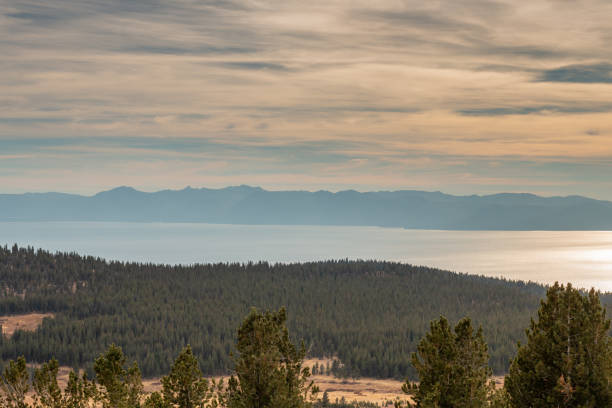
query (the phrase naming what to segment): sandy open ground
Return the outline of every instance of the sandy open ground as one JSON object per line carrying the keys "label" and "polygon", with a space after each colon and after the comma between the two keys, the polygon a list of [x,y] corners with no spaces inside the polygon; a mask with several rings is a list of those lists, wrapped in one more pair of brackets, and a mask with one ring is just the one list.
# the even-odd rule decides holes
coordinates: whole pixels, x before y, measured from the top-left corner
{"label": "sandy open ground", "polygon": [[28,314],[0,316],[0,323],[2,326],[2,334],[7,337],[12,336],[16,330],[35,331],[38,326],[43,323],[42,322],[45,317],[53,318],[55,314],[49,313],[30,313]]}
{"label": "sandy open ground", "polygon": [[[392,401],[398,398],[402,400],[408,399],[406,395],[401,391],[402,382],[397,380],[364,378],[356,379],[341,379],[325,375],[319,375],[311,377],[320,390],[317,398],[322,398],[323,392],[327,391],[331,402],[345,398],[346,402],[359,401],[371,402],[382,404],[388,401]],[[143,380],[145,392],[150,393],[161,389],[159,378]],[[223,382],[227,383],[227,377],[225,377]]]}
{"label": "sandy open ground", "polygon": [[[343,398],[348,402],[356,401],[363,402],[371,402],[379,404],[383,404],[388,401],[393,401],[398,398],[402,400],[410,399],[401,391],[402,381],[390,379],[359,378],[357,379],[344,379],[338,378],[328,375],[317,375],[310,377],[321,390],[317,398],[322,398],[323,392],[327,391],[330,401],[334,402]],[[161,389],[161,384],[158,378],[143,380],[145,392],[150,393]],[[325,366],[331,359],[310,359],[306,361],[306,365],[311,367],[316,363]],[[216,380],[223,378],[225,383],[227,383],[227,377],[217,377]]]}

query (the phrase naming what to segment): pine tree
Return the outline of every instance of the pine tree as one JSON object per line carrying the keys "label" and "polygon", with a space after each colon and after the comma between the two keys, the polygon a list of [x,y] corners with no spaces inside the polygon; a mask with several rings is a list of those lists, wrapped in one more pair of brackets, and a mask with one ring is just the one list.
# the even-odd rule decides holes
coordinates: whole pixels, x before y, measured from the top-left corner
{"label": "pine tree", "polygon": [[147,398],[144,404],[144,408],[170,408],[170,406],[159,392],[152,392]]}
{"label": "pine tree", "polygon": [[508,395],[504,388],[500,388],[492,392],[490,396],[490,408],[511,408]]}
{"label": "pine tree", "polygon": [[327,408],[330,406],[330,402],[329,395],[327,391],[326,390],[323,394],[321,402],[321,407],[326,408]]}
{"label": "pine tree", "polygon": [[583,295],[569,284],[565,287],[557,283],[548,290],[546,299],[541,302],[537,322],[532,319],[530,327],[527,331],[527,345],[520,346],[504,384],[513,407],[532,407],[536,408],[555,407],[612,407],[612,341],[609,333],[610,323],[600,303],[598,293],[592,289],[587,295]]}
{"label": "pine tree", "polygon": [[74,370],[70,372],[68,382],[64,392],[66,405],[65,403],[66,408],[96,408],[100,399],[100,393],[95,383],[89,380],[86,373],[83,373],[81,377],[79,377],[78,372]]}
{"label": "pine tree", "polygon": [[163,389],[162,392],[163,398],[166,404],[171,407],[184,408],[197,408],[204,407],[211,397],[209,390],[209,384],[207,380],[203,378],[198,362],[194,355],[190,346],[184,348],[176,359],[169,374],[161,379]]}
{"label": "pine tree", "polygon": [[58,384],[57,377],[59,369],[59,364],[57,360],[53,359],[35,370],[32,384],[35,392],[34,401],[34,407],[39,408],[65,408],[65,401],[61,390]]}
{"label": "pine tree", "polygon": [[104,389],[102,404],[104,408],[139,408],[143,390],[140,371],[135,361],[130,368],[125,368],[126,359],[120,347],[112,344],[106,352],[95,360],[94,367],[97,381]]}
{"label": "pine tree", "polygon": [[0,398],[3,408],[27,408],[27,405],[25,401],[26,395],[30,389],[29,378],[29,374],[27,370],[26,361],[24,357],[22,356],[15,361],[11,360],[5,369],[3,374],[0,379],[0,389],[1,393]]}
{"label": "pine tree", "polygon": [[244,321],[238,331],[237,349],[240,356],[236,359],[235,376],[230,377],[227,393],[227,408],[302,408],[310,405],[307,401],[308,393],[317,391],[309,379],[310,375],[308,367],[303,367],[303,360],[305,356],[305,348],[303,344],[299,349],[291,343],[286,325],[286,309],[282,308],[277,312],[269,312],[261,313],[253,309]]}
{"label": "pine tree", "polygon": [[491,372],[488,366],[488,359],[487,346],[484,340],[481,327],[474,333],[470,319],[464,318],[457,324],[453,331],[446,318],[440,316],[440,320],[431,321],[430,330],[420,342],[417,348],[417,353],[412,354],[412,363],[418,373],[420,383],[417,385],[407,380],[402,388],[404,392],[412,395],[417,407],[462,408],[479,408],[487,406],[491,386],[489,379]]}

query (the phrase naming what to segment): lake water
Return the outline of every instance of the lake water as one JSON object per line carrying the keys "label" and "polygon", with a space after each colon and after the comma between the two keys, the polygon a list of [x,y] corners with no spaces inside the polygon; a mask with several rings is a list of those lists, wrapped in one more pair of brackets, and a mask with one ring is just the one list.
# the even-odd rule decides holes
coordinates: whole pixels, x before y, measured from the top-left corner
{"label": "lake water", "polygon": [[570,282],[581,287],[593,287],[612,292],[612,232],[574,231],[453,231],[409,230],[394,228],[315,226],[270,226],[155,223],[31,222],[0,223],[0,244],[10,246],[15,243],[56,251],[71,251],[117,260],[175,264],[185,264],[215,262],[245,262],[250,261],[291,262],[336,259],[372,259],[397,261],[483,275],[549,283],[556,281]]}

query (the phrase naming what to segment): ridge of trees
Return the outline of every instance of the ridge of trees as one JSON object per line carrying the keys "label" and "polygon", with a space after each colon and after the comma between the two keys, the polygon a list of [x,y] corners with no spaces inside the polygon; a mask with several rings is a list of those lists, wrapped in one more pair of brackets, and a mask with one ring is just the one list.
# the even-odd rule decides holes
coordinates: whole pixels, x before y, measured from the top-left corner
{"label": "ridge of trees", "polygon": [[[55,253],[16,246],[0,248],[0,315],[34,312],[53,312],[57,317],[45,320],[35,332],[17,331],[11,338],[0,338],[0,359],[7,361],[22,355],[30,361],[41,363],[55,357],[64,364],[77,368],[85,368],[91,379],[94,373],[93,360],[112,343],[119,345],[128,359],[137,361],[144,377],[156,376],[169,372],[174,358],[189,343],[202,371],[207,376],[229,373],[232,366],[231,354],[236,340],[235,328],[252,305],[263,311],[285,306],[292,312],[286,323],[292,336],[303,339],[309,355],[315,357],[335,356],[343,363],[332,366],[333,373],[340,376],[393,378],[416,377],[417,373],[411,363],[411,353],[416,351],[418,343],[428,330],[430,321],[443,314],[452,322],[468,315],[483,328],[492,370],[498,374],[507,372],[518,342],[526,339],[524,329],[535,314],[546,288],[541,285],[453,273],[430,268],[391,262],[369,261],[335,261],[289,264],[250,263],[176,266],[115,262],[69,253]],[[604,303],[612,303],[610,295],[604,295]]]}
{"label": "ridge of trees", "polygon": [[[35,370],[31,380],[24,356],[11,361],[0,376],[0,402],[4,408],[216,408],[309,408],[319,390],[311,381],[309,368],[303,365],[306,351],[303,344],[298,348],[290,341],[286,321],[286,310],[282,308],[276,312],[260,312],[253,308],[238,330],[237,347],[239,354],[235,359],[235,369],[227,384],[204,378],[190,346],[184,348],[173,363],[170,373],[161,379],[162,391],[153,393],[145,397],[139,368],[136,362],[129,364],[121,348],[113,344],[94,361],[95,380],[90,381],[84,373],[80,378],[76,371],[71,372],[68,384],[63,391],[58,384],[58,360],[52,359]],[[31,387],[34,391],[31,404],[27,398]]]}
{"label": "ridge of trees", "polygon": [[[413,396],[413,401],[396,399],[393,408],[559,408],[612,407],[612,337],[610,333],[610,321],[600,303],[599,294],[593,290],[585,295],[572,287],[555,284],[547,292],[538,312],[538,319],[531,322],[527,343],[520,347],[502,389],[495,389],[488,363],[488,352],[481,327],[475,331],[469,318],[462,318],[453,329],[444,316],[431,322],[429,332],[420,340],[417,351],[412,354],[412,363],[417,371],[419,382],[406,381],[401,390]],[[306,352],[303,341],[298,348],[290,341],[285,308],[276,312],[251,310],[239,328],[236,347],[239,353],[234,359],[234,370],[226,388],[223,382],[210,382],[204,378],[191,348],[186,346],[173,363],[170,373],[162,378],[162,392],[154,392],[145,399],[138,364],[129,365],[121,349],[113,344],[94,361],[95,381],[89,381],[84,373],[81,378],[73,371],[63,393],[57,382],[58,362],[54,358],[35,370],[31,385],[34,390],[33,405],[26,400],[30,384],[26,361],[23,357],[10,361],[0,378],[0,402],[7,408],[202,408],[368,408],[373,406],[366,403],[357,404],[331,403],[327,393],[313,405],[319,390],[311,379],[310,368],[302,366]]]}

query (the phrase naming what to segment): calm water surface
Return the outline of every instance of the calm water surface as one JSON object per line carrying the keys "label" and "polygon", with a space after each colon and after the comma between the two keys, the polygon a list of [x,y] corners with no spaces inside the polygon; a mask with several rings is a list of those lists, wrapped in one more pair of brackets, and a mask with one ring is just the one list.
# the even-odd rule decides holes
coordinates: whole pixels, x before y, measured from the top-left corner
{"label": "calm water surface", "polygon": [[292,262],[346,258],[390,260],[437,267],[456,271],[548,283],[558,280],[585,287],[593,286],[602,290],[612,291],[612,232],[572,231],[553,232],[545,231],[439,231],[368,227],[281,226],[214,225],[208,224],[57,222],[30,223],[0,223],[0,244],[9,246],[15,243],[51,250],[70,251],[118,260],[176,264],[216,262],[240,262],[264,260],[274,262]]}

